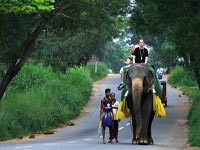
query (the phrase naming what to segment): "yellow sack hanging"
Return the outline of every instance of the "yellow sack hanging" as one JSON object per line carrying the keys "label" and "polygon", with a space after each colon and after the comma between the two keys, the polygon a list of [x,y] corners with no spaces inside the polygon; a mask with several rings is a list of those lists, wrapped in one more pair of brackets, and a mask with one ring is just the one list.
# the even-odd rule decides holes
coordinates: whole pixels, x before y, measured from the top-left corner
{"label": "yellow sack hanging", "polygon": [[130,116],[130,112],[128,108],[126,97],[127,96],[124,96],[122,101],[120,102],[116,116],[116,119],[124,119],[129,117]]}
{"label": "yellow sack hanging", "polygon": [[160,99],[157,95],[153,94],[153,110],[155,113],[155,114],[158,118],[162,118],[166,117],[166,114],[163,104],[162,104]]}

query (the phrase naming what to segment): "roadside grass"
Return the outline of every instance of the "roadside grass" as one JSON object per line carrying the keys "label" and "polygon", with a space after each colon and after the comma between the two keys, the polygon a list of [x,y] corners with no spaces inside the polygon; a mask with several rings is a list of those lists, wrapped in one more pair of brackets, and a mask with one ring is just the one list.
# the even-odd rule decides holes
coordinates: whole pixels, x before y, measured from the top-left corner
{"label": "roadside grass", "polygon": [[[197,86],[197,84],[195,81],[193,73],[187,70],[185,70],[182,68],[177,68],[173,70],[168,78],[168,81],[171,85],[179,87],[181,91],[182,91],[191,99],[193,104],[188,114],[188,120],[190,128],[189,133],[188,139],[188,143],[192,146],[200,147],[200,135],[199,137],[200,129],[200,117],[199,113],[200,107],[200,91]],[[195,87],[197,88],[194,88]]]}
{"label": "roadside grass", "polygon": [[86,69],[89,70],[91,78],[95,81],[106,76],[108,73],[108,69],[106,65],[105,64],[105,63],[96,62],[92,63],[94,62],[88,62],[86,66]]}
{"label": "roadside grass", "polygon": [[[24,135],[28,135],[40,132],[48,131],[56,127],[60,124],[65,124],[74,118],[78,116],[81,110],[85,105],[88,101],[91,93],[93,79],[91,74],[92,72],[90,67],[86,67],[72,68],[68,69],[65,74],[58,72],[53,72],[52,67],[44,67],[40,65],[35,66],[30,64],[23,67],[19,74],[13,79],[7,89],[5,97],[2,100],[0,104],[0,140],[2,141],[10,139],[23,137]],[[104,77],[108,72],[99,69],[102,73],[95,75],[95,80]],[[105,66],[104,64],[99,63],[99,66]]]}

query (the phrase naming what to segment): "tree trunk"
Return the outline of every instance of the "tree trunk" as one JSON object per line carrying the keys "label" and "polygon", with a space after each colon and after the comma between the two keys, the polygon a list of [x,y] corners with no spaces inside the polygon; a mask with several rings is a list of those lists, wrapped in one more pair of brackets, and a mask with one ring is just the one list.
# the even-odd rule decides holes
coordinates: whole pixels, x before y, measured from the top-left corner
{"label": "tree trunk", "polygon": [[17,61],[17,58],[9,68],[4,77],[0,85],[0,101],[8,85],[13,78],[21,69],[22,68],[29,57],[32,51],[31,51],[35,43],[35,42],[42,30],[42,22],[35,30],[27,39],[23,46],[21,47],[24,49],[23,54],[19,59],[19,61]]}
{"label": "tree trunk", "polygon": [[12,64],[9,68],[4,77],[0,85],[0,100],[2,99],[3,95],[6,90],[7,87],[10,82],[21,69],[24,65],[28,59],[30,55],[33,51],[32,50],[38,37],[40,34],[44,26],[46,26],[47,23],[60,12],[69,7],[72,3],[72,1],[71,1],[64,7],[62,7],[54,9],[50,15],[44,18],[34,31],[32,33],[19,48],[19,50],[23,52],[21,57],[17,60],[16,58],[14,59]]}
{"label": "tree trunk", "polygon": [[194,70],[195,75],[199,89],[200,91],[200,70]]}

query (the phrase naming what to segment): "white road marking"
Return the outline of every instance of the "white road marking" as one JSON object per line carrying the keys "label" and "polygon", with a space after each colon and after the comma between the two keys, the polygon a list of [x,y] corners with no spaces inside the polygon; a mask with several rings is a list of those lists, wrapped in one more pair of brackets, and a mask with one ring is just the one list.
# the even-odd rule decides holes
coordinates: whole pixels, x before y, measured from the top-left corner
{"label": "white road marking", "polygon": [[129,126],[130,124],[131,123],[127,123],[126,126]]}
{"label": "white road marking", "polygon": [[86,138],[88,139],[84,139],[84,141],[88,141],[93,139],[91,138]]}
{"label": "white road marking", "polygon": [[121,130],[125,127],[121,127],[117,130]]}
{"label": "white road marking", "polygon": [[27,146],[15,147],[15,149],[24,149],[32,147],[31,145],[27,145]]}
{"label": "white road marking", "polygon": [[45,145],[58,145],[58,143],[44,143],[46,144],[42,144]]}
{"label": "white road marking", "polygon": [[79,141],[68,141],[70,142],[65,142],[69,144],[70,144],[78,142]]}

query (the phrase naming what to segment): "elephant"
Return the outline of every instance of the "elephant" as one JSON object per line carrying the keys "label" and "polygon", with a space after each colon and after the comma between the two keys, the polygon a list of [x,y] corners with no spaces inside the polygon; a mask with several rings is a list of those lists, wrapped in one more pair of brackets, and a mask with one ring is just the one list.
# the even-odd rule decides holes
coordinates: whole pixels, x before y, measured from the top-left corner
{"label": "elephant", "polygon": [[127,100],[127,104],[131,114],[132,118],[133,135],[132,144],[141,144],[145,145],[149,144],[153,144],[153,140],[151,134],[151,127],[153,119],[155,114],[153,110],[153,95],[152,86],[154,82],[152,72],[151,72],[146,64],[132,64],[129,69],[126,76],[126,84],[128,91]]}

